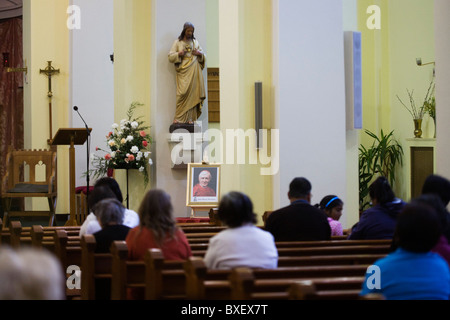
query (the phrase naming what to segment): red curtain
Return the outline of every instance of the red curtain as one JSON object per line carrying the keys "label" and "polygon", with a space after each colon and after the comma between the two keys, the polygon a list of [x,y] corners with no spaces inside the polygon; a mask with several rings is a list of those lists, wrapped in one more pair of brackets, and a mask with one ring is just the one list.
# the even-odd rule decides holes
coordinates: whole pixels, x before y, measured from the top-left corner
{"label": "red curtain", "polygon": [[7,151],[10,146],[15,149],[22,149],[24,145],[23,110],[23,72],[7,72],[3,59],[3,53],[9,54],[9,67],[16,68],[23,67],[22,21],[22,17],[17,17],[9,19],[0,20],[0,56],[1,60],[0,67],[0,177],[3,177],[6,169],[5,164]]}

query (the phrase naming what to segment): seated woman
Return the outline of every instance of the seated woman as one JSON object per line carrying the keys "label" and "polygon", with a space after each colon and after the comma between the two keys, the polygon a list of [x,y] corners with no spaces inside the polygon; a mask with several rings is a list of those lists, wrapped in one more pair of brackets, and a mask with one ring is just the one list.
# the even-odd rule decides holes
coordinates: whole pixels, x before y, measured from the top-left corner
{"label": "seated woman", "polygon": [[369,186],[369,194],[373,206],[362,213],[359,222],[354,225],[348,238],[349,240],[368,239],[392,239],[395,229],[398,215],[406,203],[402,200],[396,197],[388,181],[385,177],[379,177]]}
{"label": "seated woman", "polygon": [[96,240],[97,245],[96,248],[96,252],[101,253],[109,253],[112,242],[118,240],[125,240],[126,237],[130,229],[128,226],[123,225],[125,207],[117,200],[111,198],[105,199],[97,203],[93,210],[102,229],[93,234]]}
{"label": "seated woman", "polygon": [[324,211],[327,216],[328,221],[330,225],[331,231],[331,236],[343,236],[343,229],[342,224],[338,221],[342,215],[343,207],[343,201],[338,197],[334,195],[326,195],[317,206],[323,211]]}
{"label": "seated woman", "polygon": [[[106,198],[96,203],[96,204],[92,209],[102,229],[93,234],[96,240],[96,253],[109,253],[111,245],[113,241],[125,240],[126,237],[130,229],[128,226],[123,225],[125,207],[116,198]],[[96,291],[95,289],[95,300],[109,300],[111,296],[111,280],[109,279],[99,278],[95,280]],[[99,187],[93,191],[99,190]]]}
{"label": "seated woman", "polygon": [[[119,185],[115,179],[110,177],[104,177],[96,181],[92,193],[94,193],[96,189],[100,187],[105,188],[109,188],[115,198],[121,203],[123,203],[123,196]],[[85,220],[80,228],[80,237],[84,234],[93,234],[101,229],[101,227],[95,214],[91,211]],[[125,208],[124,215],[124,219],[123,224],[131,228],[135,227],[139,225],[139,216],[135,211]],[[95,204],[96,203],[91,203],[91,199],[92,195],[90,193],[88,201],[89,207],[91,210]]]}
{"label": "seated woman", "polygon": [[[147,192],[142,201],[138,211],[140,220],[140,225],[130,230],[126,238],[126,242],[128,247],[128,255],[130,260],[143,260],[148,249],[153,248],[160,248],[165,260],[187,260],[192,254],[191,249],[186,236],[183,231],[176,224],[173,214],[173,208],[170,197],[165,191],[158,189],[152,189]],[[144,299],[144,291],[139,288],[128,291],[128,299]]]}
{"label": "seated woman", "polygon": [[220,220],[229,227],[211,238],[204,258],[207,267],[213,269],[227,269],[242,266],[258,268],[276,268],[278,261],[278,254],[272,234],[255,226],[256,220],[251,200],[245,195],[239,192],[231,192],[223,196],[219,206],[218,215]]}
{"label": "seated woman", "polygon": [[191,249],[185,234],[181,229],[177,227],[173,215],[173,209],[170,197],[164,190],[154,189],[147,192],[139,208],[140,221],[140,225],[130,230],[126,240],[129,252],[129,258],[132,260],[143,260],[148,248],[160,248],[166,260],[182,260],[186,259],[192,255]]}

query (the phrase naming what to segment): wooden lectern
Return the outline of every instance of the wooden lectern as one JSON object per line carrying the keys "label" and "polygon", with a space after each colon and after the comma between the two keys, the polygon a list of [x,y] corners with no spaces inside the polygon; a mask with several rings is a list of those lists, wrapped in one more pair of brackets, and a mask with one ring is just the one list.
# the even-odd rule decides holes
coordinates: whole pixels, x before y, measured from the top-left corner
{"label": "wooden lectern", "polygon": [[[55,135],[52,141],[52,145],[69,145],[69,159],[70,181],[70,216],[68,220],[65,225],[68,226],[75,226],[77,225],[75,217],[76,206],[75,181],[75,150],[74,145],[83,145],[86,141],[88,136],[88,132],[86,128],[60,128]],[[89,128],[89,133],[93,129]]]}

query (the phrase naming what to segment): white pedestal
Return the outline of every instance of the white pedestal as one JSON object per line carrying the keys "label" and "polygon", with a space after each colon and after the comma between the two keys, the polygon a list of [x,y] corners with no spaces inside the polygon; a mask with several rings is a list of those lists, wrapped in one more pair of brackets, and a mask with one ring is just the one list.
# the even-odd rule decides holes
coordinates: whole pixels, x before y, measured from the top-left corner
{"label": "white pedestal", "polygon": [[171,169],[183,169],[187,168],[187,163],[201,163],[203,151],[202,150],[203,138],[201,132],[197,133],[182,132],[185,131],[181,129],[179,133],[178,130],[174,132],[169,134],[168,138],[171,162]]}

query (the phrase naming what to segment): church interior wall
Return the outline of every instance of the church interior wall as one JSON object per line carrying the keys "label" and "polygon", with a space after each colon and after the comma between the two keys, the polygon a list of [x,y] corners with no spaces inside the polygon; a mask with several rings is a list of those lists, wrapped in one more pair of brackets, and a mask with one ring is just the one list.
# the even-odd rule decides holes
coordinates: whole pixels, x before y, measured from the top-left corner
{"label": "church interior wall", "polygon": [[[293,177],[302,175],[310,178],[313,185],[313,204],[329,193],[336,193],[345,200],[344,226],[349,227],[357,220],[356,203],[358,187],[355,170],[358,144],[368,142],[363,130],[345,130],[343,30],[360,30],[363,38],[363,127],[373,131],[395,129],[396,137],[400,142],[412,137],[413,129],[410,116],[398,102],[396,95],[403,95],[406,101],[406,88],[414,89],[418,102],[424,94],[433,69],[415,65],[415,58],[421,57],[424,62],[436,60],[438,84],[436,90],[438,105],[436,152],[436,172],[450,177],[446,163],[448,149],[444,139],[448,134],[445,123],[450,116],[444,107],[450,99],[443,83],[448,83],[448,58],[441,52],[448,52],[448,23],[444,15],[449,4],[444,0],[427,1],[419,0],[377,1],[381,11],[381,30],[367,29],[367,7],[373,3],[367,0],[329,0],[320,5],[311,1],[247,0],[195,0],[185,4],[175,1],[115,0],[113,4],[80,0],[46,0],[38,3],[24,0],[24,57],[30,70],[42,69],[49,59],[62,73],[53,79],[53,134],[60,127],[83,126],[71,108],[78,105],[89,125],[94,128],[91,149],[102,142],[112,121],[121,121],[131,101],[140,100],[146,108],[138,112],[151,126],[151,133],[154,139],[150,189],[157,187],[171,191],[177,216],[188,216],[190,211],[185,205],[186,171],[171,169],[167,138],[175,107],[175,72],[167,60],[167,53],[173,40],[178,36],[185,21],[192,21],[196,26],[196,35],[207,54],[207,67],[219,67],[221,76],[221,123],[208,123],[206,103],[202,120],[203,128],[219,129],[225,136],[226,129],[247,129],[253,126],[253,86],[255,81],[263,81],[264,129],[279,129],[279,173],[263,177],[259,171],[263,165],[223,165],[222,192],[238,189],[250,195],[258,214],[287,204],[287,187]],[[25,148],[47,148],[48,117],[47,80],[37,72],[28,72],[24,86]],[[68,213],[69,188],[67,147],[58,147],[58,180],[59,190],[58,213]],[[81,30],[66,29],[67,8],[71,3],[83,6]],[[406,169],[400,169],[395,190],[401,198],[408,198]],[[77,148],[77,184],[85,184],[81,174],[85,159],[85,145]],[[139,182],[131,186],[132,209],[136,209],[145,191]],[[435,132],[431,119],[424,118],[424,137],[429,137]],[[125,187],[124,175],[119,173],[118,178],[123,191]],[[102,19],[102,24],[96,29],[95,19]],[[114,53],[115,62],[108,61],[108,55]],[[96,68],[98,73],[88,73]]]}

